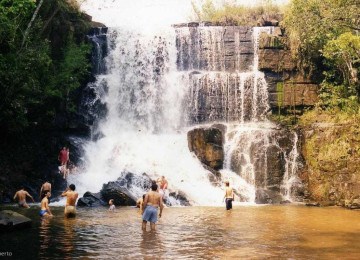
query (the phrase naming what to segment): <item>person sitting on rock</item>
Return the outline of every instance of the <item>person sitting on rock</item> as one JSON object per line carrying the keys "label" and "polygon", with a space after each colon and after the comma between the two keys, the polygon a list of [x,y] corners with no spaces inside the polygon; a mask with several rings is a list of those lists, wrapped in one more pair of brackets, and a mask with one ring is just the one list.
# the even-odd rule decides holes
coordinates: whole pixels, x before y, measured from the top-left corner
{"label": "person sitting on rock", "polygon": [[29,208],[29,206],[26,202],[26,197],[32,198],[30,199],[34,202],[35,202],[32,196],[26,191],[25,191],[24,187],[21,187],[21,189],[15,193],[13,200],[14,198],[14,200],[18,199],[18,203],[19,207]]}
{"label": "person sitting on rock", "polygon": [[39,213],[40,216],[42,217],[53,216],[50,209],[49,204],[49,199],[51,195],[50,191],[46,191],[44,192],[43,193],[41,203],[41,209]]}
{"label": "person sitting on rock", "polygon": [[114,211],[115,209],[114,201],[115,200],[111,199],[109,201],[110,208],[109,206],[109,211]]}

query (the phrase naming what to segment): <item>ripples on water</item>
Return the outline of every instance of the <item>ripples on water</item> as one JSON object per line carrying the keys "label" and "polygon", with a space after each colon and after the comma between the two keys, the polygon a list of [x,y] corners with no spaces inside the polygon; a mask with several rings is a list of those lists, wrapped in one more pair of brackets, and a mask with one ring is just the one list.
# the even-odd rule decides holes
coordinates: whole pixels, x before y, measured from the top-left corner
{"label": "ripples on water", "polygon": [[53,208],[56,216],[51,219],[40,220],[35,209],[27,210],[11,208],[26,215],[34,220],[32,228],[27,230],[14,232],[0,235],[0,251],[12,251],[14,257],[21,259],[70,259],[79,257],[83,259],[128,258],[139,259],[195,259],[233,258],[252,259],[275,258],[287,259],[319,258],[332,259],[338,258],[347,259],[357,259],[360,255],[360,212],[334,208],[309,208],[301,206],[236,206],[230,213],[222,208],[204,207],[166,208],[157,226],[157,232],[141,231],[141,219],[137,209],[129,207],[117,208],[116,212],[108,212],[105,208],[87,209],[79,209],[77,219],[63,219],[63,208],[59,207]]}

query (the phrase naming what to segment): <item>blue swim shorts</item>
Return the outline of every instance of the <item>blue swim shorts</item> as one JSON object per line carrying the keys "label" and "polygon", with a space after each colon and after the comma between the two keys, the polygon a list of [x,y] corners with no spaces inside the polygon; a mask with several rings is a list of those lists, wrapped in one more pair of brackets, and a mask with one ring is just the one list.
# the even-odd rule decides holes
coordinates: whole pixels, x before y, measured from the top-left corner
{"label": "blue swim shorts", "polygon": [[145,209],[142,217],[144,221],[150,222],[152,223],[156,223],[157,221],[157,212],[158,212],[157,208],[150,205],[148,205]]}

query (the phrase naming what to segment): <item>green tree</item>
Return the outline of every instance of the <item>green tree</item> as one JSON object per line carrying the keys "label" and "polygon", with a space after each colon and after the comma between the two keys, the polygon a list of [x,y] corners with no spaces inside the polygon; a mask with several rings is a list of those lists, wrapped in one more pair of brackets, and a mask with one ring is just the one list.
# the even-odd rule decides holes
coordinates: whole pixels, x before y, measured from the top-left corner
{"label": "green tree", "polygon": [[89,27],[76,5],[65,0],[56,0],[38,1],[38,5],[32,0],[0,0],[0,116],[0,133],[17,133],[23,131],[31,125],[44,128],[51,127],[56,116],[60,113],[70,113],[75,111],[76,93],[80,86],[84,85],[89,72],[90,62],[88,58],[90,50],[89,44],[84,43],[85,35]]}
{"label": "green tree", "polygon": [[319,75],[323,69],[323,57],[321,51],[329,40],[334,39],[343,33],[360,29],[359,23],[360,21],[359,14],[360,2],[356,0],[292,0],[287,10],[286,10],[283,24],[290,38],[291,45],[295,55],[299,60],[299,67],[312,74]]}
{"label": "green tree", "polygon": [[360,36],[355,35],[349,32],[342,34],[337,38],[333,40],[328,41],[324,47],[323,54],[325,58],[335,65],[338,70],[341,71],[343,79],[345,84],[349,86],[349,94],[354,95],[358,93],[356,87],[358,84],[358,69],[360,66]]}

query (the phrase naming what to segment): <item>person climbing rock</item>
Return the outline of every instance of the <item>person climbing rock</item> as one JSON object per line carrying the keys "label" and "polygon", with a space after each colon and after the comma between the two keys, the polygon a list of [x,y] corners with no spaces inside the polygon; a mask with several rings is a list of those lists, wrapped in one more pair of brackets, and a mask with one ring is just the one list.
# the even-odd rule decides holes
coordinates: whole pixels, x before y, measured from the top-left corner
{"label": "person climbing rock", "polygon": [[63,147],[60,151],[58,157],[59,163],[60,161],[61,166],[66,166],[69,159],[69,149],[67,147]]}

